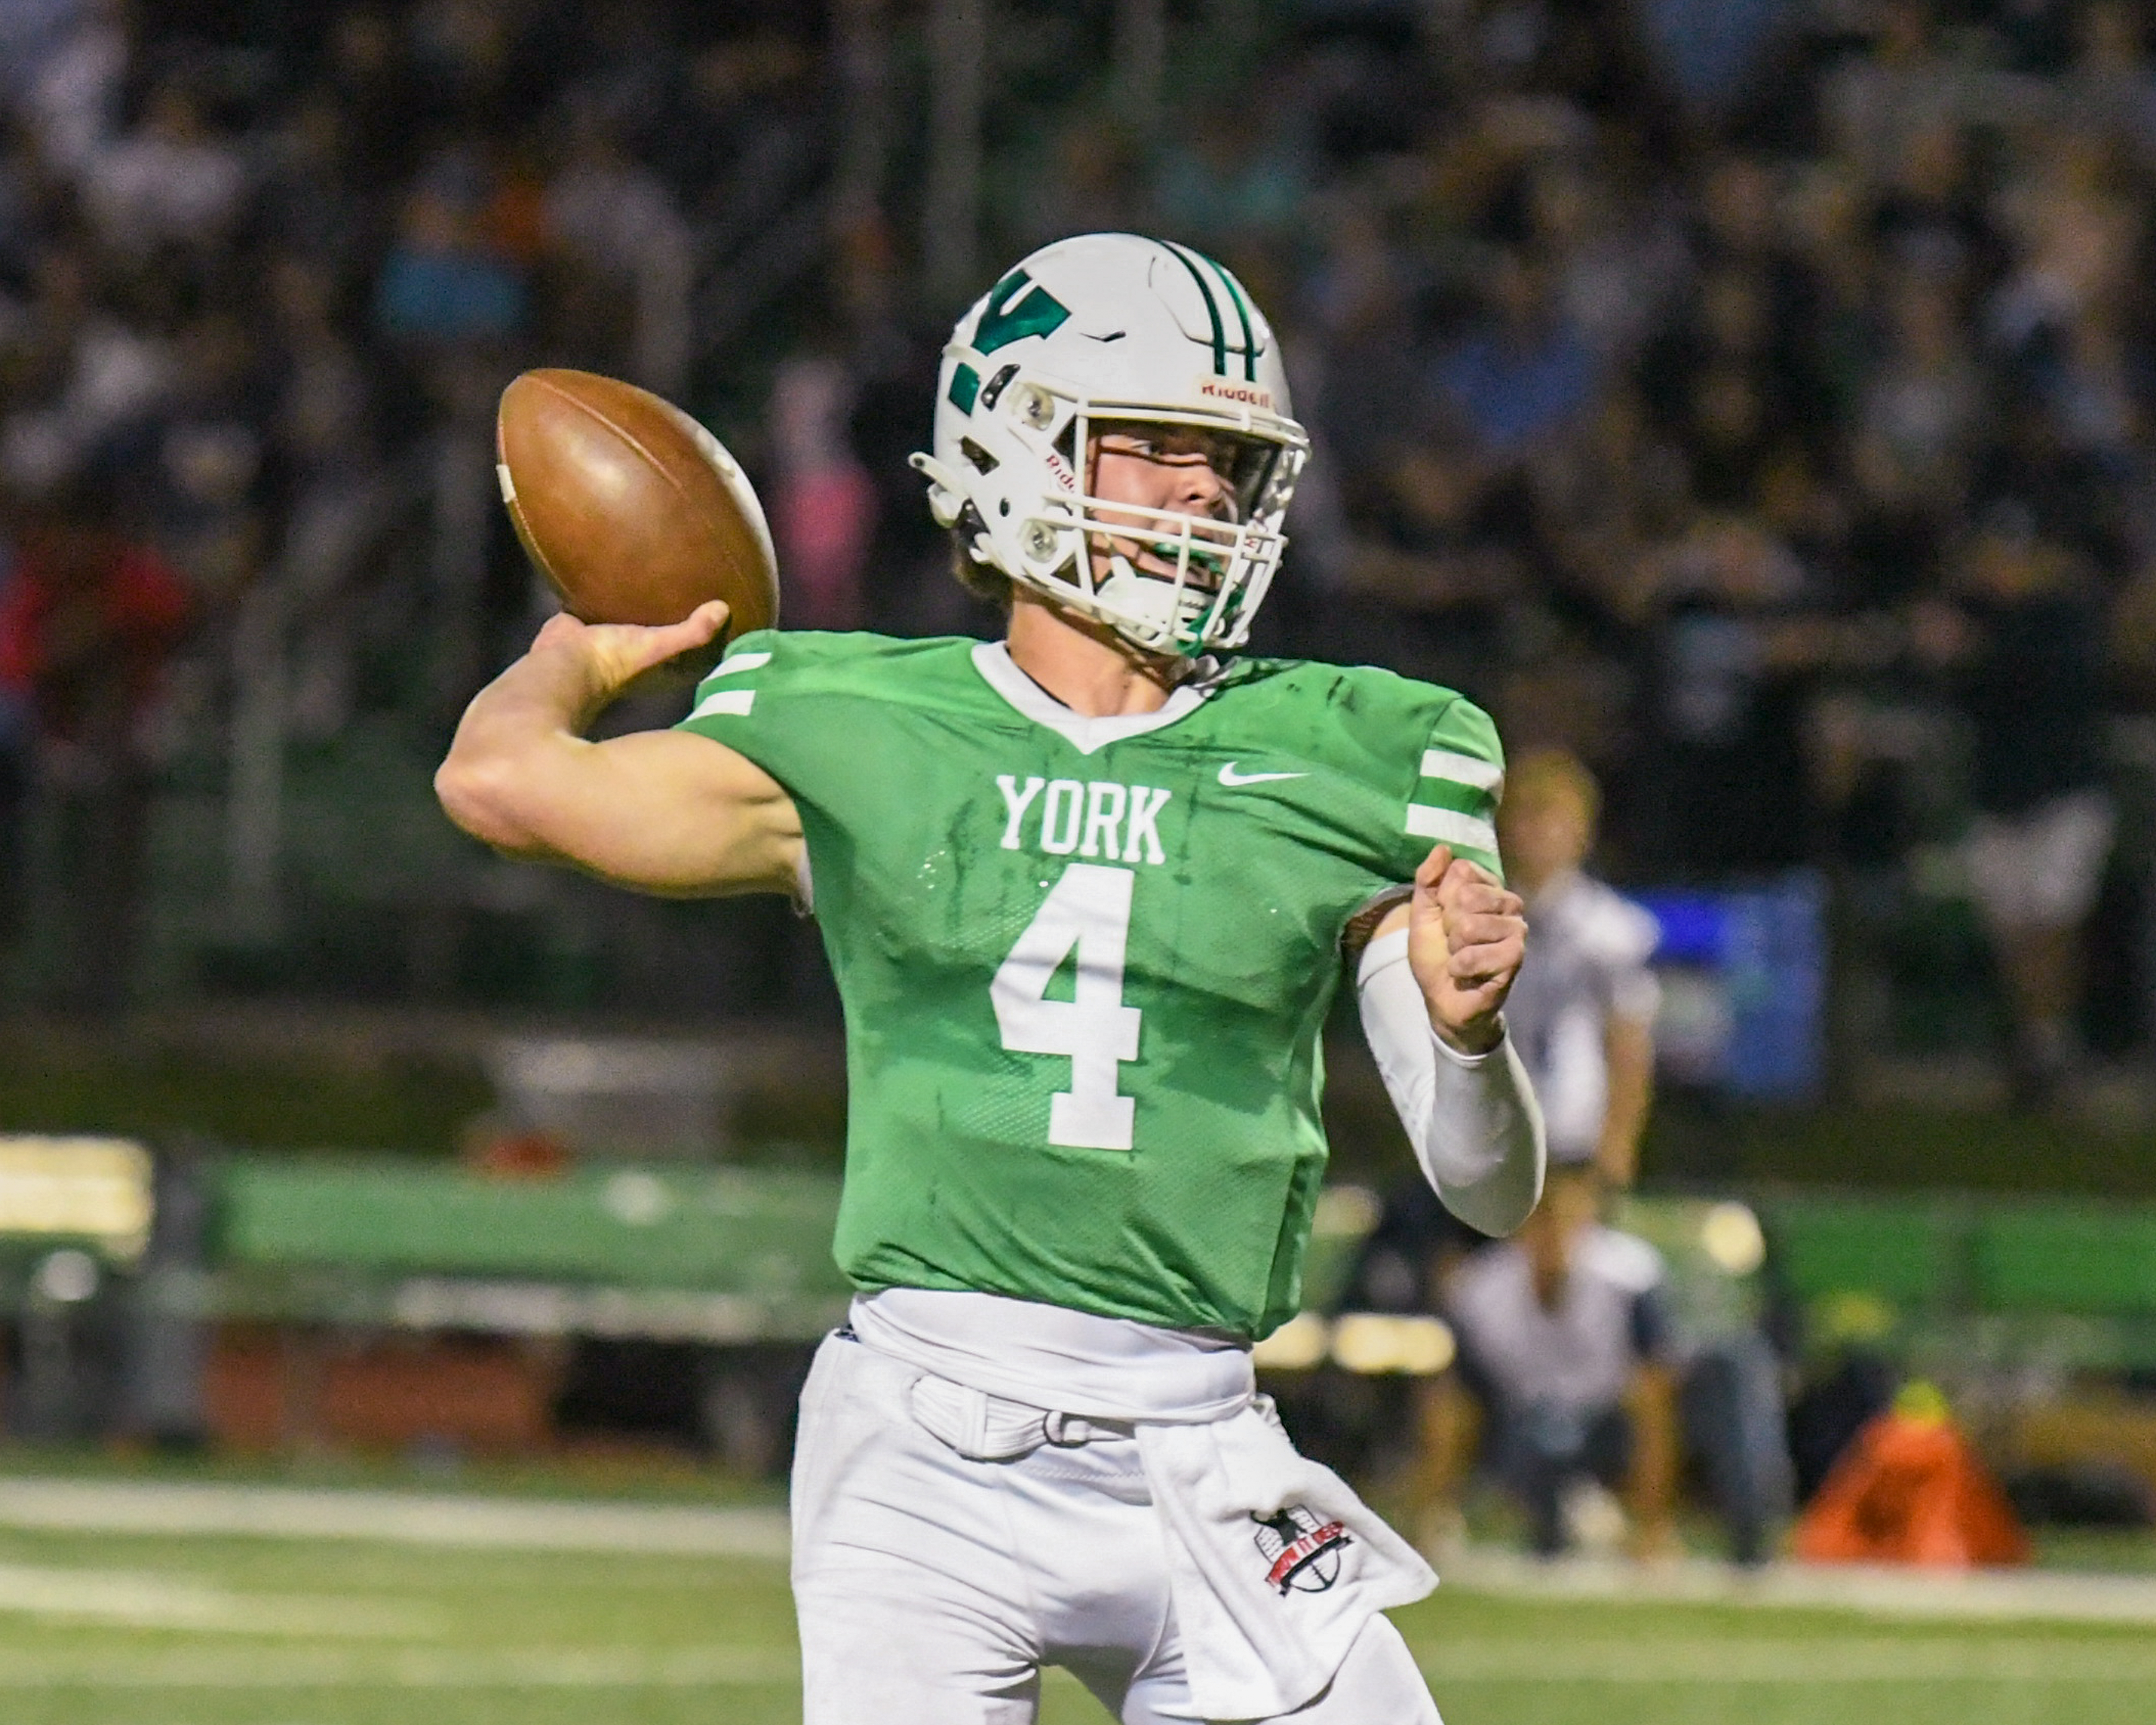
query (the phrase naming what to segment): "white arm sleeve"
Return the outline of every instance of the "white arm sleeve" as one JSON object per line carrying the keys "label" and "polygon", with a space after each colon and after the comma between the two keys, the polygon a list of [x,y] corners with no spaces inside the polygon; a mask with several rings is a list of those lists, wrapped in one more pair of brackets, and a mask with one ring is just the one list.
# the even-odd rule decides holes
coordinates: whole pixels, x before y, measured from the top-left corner
{"label": "white arm sleeve", "polygon": [[1451,1050],[1432,1030],[1424,997],[1407,962],[1408,931],[1400,929],[1370,942],[1360,962],[1358,983],[1361,1020],[1383,1079],[1426,1176],[1449,1210],[1473,1227],[1491,1235],[1508,1235],[1527,1219],[1541,1194],[1546,1157],[1543,1119],[1530,1081],[1508,1035],[1487,1054],[1470,1057]]}

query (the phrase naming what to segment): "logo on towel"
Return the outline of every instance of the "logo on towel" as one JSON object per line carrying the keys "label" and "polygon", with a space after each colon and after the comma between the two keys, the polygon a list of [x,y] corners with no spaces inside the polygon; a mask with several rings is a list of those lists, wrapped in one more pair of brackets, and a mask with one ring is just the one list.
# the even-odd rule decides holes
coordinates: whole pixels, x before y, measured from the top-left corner
{"label": "logo on towel", "polygon": [[1271,1517],[1251,1517],[1259,1525],[1254,1541],[1268,1567],[1266,1580],[1284,1596],[1292,1591],[1324,1592],[1339,1580],[1342,1549],[1353,1542],[1343,1524],[1337,1520],[1322,1522],[1305,1507],[1288,1507]]}

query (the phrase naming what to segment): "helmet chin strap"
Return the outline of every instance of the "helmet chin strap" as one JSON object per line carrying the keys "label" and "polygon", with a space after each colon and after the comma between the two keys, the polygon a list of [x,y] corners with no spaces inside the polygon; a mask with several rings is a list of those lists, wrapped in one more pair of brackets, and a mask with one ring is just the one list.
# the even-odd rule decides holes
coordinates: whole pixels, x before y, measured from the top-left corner
{"label": "helmet chin strap", "polygon": [[1178,594],[1167,578],[1149,576],[1137,569],[1122,552],[1111,549],[1108,552],[1109,576],[1094,589],[1098,597],[1111,597],[1122,608],[1164,630],[1170,639],[1152,650],[1170,651],[1187,656],[1199,650],[1194,626],[1210,603],[1209,595],[1185,583]]}

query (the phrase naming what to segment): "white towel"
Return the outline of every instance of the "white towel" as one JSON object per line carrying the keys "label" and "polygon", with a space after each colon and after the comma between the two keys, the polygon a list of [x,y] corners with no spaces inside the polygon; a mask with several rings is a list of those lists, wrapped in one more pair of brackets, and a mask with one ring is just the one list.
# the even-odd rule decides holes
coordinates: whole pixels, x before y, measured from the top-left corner
{"label": "white towel", "polygon": [[1332,1471],[1297,1454],[1264,1396],[1235,1417],[1203,1424],[1140,1423],[1136,1430],[1150,1488],[1168,1533],[1173,1608],[1183,1637],[1189,1689],[1200,1717],[1210,1720],[1256,1720],[1290,1712],[1310,1702],[1329,1683],[1372,1614],[1425,1597],[1438,1584],[1431,1568]]}

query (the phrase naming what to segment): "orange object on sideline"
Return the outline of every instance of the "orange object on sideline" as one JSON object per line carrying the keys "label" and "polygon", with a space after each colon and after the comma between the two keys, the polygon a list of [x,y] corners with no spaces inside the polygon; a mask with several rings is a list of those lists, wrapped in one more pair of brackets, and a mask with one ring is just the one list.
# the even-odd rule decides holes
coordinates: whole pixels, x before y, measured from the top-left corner
{"label": "orange object on sideline", "polygon": [[1799,1558],[1810,1562],[1898,1563],[1957,1568],[2026,1563],[2030,1556],[2030,1543],[2011,1506],[1950,1419],[1938,1391],[1917,1385],[1863,1428],[1830,1473],[1797,1525],[1794,1548]]}

